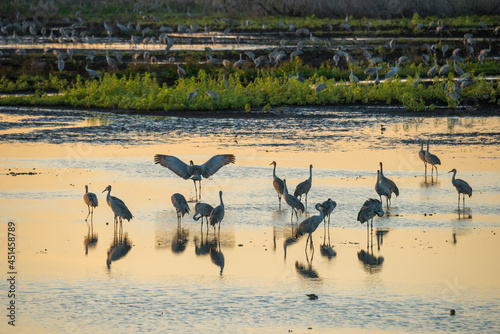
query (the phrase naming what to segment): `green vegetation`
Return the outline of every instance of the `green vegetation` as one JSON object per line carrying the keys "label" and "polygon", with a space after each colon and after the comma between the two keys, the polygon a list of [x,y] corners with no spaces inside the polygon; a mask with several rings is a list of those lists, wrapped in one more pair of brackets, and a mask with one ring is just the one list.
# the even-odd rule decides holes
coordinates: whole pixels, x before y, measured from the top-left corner
{"label": "green vegetation", "polygon": [[[410,78],[404,82],[397,78],[377,85],[369,84],[352,84],[343,81],[337,82],[333,78],[329,79],[315,74],[302,82],[286,77],[282,71],[257,71],[257,76],[253,81],[247,82],[244,71],[236,70],[224,80],[221,74],[210,77],[201,69],[197,76],[179,79],[175,85],[160,84],[154,76],[148,73],[125,76],[114,74],[104,74],[100,79],[84,81],[80,76],[70,87],[60,89],[61,94],[49,96],[40,92],[31,96],[12,96],[1,99],[0,103],[8,105],[26,104],[31,105],[70,105],[75,107],[96,108],[117,108],[141,110],[172,111],[231,109],[248,112],[253,108],[259,108],[268,113],[272,108],[287,105],[348,105],[365,104],[390,105],[399,104],[412,111],[421,111],[432,105],[446,105],[450,107],[456,106],[460,102],[447,96],[453,80],[435,81],[430,85],[415,84],[415,79]],[[497,81],[487,81],[483,79],[475,79],[474,83],[461,91],[459,100],[471,104],[499,104],[500,89]],[[204,92],[210,89],[219,95],[218,103]],[[199,95],[193,100],[188,100],[187,95],[197,87]],[[326,83],[327,88],[317,93],[315,87],[320,83]]]}

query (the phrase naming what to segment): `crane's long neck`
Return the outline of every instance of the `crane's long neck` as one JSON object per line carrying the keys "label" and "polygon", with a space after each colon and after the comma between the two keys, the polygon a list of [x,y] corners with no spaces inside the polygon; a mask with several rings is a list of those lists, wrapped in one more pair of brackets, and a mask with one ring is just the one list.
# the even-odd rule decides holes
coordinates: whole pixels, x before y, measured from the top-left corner
{"label": "crane's long neck", "polygon": [[384,177],[383,176],[383,165],[384,164],[380,163],[380,178]]}
{"label": "crane's long neck", "polygon": [[285,179],[284,182],[284,194],[288,194],[287,185]]}
{"label": "crane's long neck", "polygon": [[86,184],[85,189],[85,193],[88,193],[88,187]]}
{"label": "crane's long neck", "polygon": [[427,145],[426,152],[429,152],[429,143],[427,140]]}
{"label": "crane's long neck", "polygon": [[222,195],[222,193],[220,193],[220,204],[223,208],[224,205]]}
{"label": "crane's long neck", "polygon": [[423,142],[421,142],[421,151],[423,151]]}
{"label": "crane's long neck", "polygon": [[452,184],[455,180],[455,177],[457,172],[455,169],[453,172],[452,180]]}
{"label": "crane's long neck", "polygon": [[310,167],[310,175],[309,180],[312,180],[312,164]]}
{"label": "crane's long neck", "polygon": [[273,173],[273,178],[277,177],[276,176],[276,172],[275,174],[276,168],[276,163],[274,164]]}
{"label": "crane's long neck", "polygon": [[377,183],[380,183],[380,171],[377,171]]}

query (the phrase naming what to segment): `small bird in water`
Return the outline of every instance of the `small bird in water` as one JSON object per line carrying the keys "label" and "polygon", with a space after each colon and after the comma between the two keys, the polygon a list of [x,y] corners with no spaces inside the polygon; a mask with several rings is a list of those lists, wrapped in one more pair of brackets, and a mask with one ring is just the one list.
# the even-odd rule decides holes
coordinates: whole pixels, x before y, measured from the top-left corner
{"label": "small bird in water", "polygon": [[314,300],[318,299],[318,296],[315,294],[307,294],[305,295],[309,297],[309,299]]}

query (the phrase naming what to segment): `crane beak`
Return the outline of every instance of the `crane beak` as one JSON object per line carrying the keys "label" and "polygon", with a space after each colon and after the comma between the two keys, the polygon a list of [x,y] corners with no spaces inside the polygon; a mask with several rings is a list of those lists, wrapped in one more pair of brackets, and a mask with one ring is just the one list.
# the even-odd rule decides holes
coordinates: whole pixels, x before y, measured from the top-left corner
{"label": "crane beak", "polygon": [[452,170],[447,173],[449,173],[453,172],[453,170]]}

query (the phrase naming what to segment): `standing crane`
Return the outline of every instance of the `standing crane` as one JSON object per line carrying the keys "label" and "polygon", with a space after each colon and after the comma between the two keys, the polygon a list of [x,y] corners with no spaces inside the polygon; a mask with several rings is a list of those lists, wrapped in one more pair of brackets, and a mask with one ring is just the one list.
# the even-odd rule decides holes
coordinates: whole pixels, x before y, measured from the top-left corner
{"label": "standing crane", "polygon": [[122,218],[129,221],[134,217],[130,211],[122,200],[116,197],[110,195],[111,189],[111,185],[108,185],[103,192],[108,191],[106,199],[108,204],[112,210],[114,214],[114,222],[115,230],[118,223],[118,218],[120,223],[120,231],[122,228]]}
{"label": "standing crane", "polygon": [[380,198],[380,201],[382,201],[382,196],[386,196],[386,207],[388,210],[388,203],[391,197],[391,191],[389,187],[386,183],[382,182],[380,175],[380,170],[377,170],[377,179],[375,187],[375,189]]}
{"label": "standing crane", "polygon": [[298,222],[298,215],[297,211],[299,210],[303,213],[305,211],[305,207],[304,206],[299,199],[292,195],[288,193],[288,191],[286,183],[286,179],[283,179],[284,188],[284,192],[283,194],[285,201],[292,209],[291,219],[292,225],[293,227],[293,220],[292,222],[294,211]]}
{"label": "standing crane", "polygon": [[188,204],[185,198],[182,194],[178,193],[174,193],[171,197],[171,201],[176,210],[178,220],[178,224],[180,227],[182,217],[186,214],[190,212],[190,209]]}
{"label": "standing crane", "polygon": [[87,220],[89,215],[91,215],[91,223],[93,220],[93,208],[98,206],[98,201],[97,197],[94,193],[88,192],[88,185],[85,185],[85,193],[83,197],[85,204],[87,204],[88,208],[88,214],[85,220],[86,222]]}
{"label": "standing crane", "polygon": [[381,218],[384,214],[382,206],[381,201],[374,199],[370,199],[364,202],[362,207],[358,213],[357,220],[362,224],[367,222],[367,232],[369,231],[368,228],[371,224],[371,228],[373,228],[373,218],[377,215]]}
{"label": "standing crane", "polygon": [[312,216],[308,218],[301,222],[296,230],[295,235],[295,239],[303,235],[308,234],[308,239],[307,237],[305,249],[307,249],[307,245],[310,239],[310,248],[313,249],[313,245],[312,234],[323,221],[324,219],[324,210],[323,206],[319,202],[315,206],[316,210],[321,214]]}
{"label": "standing crane", "polygon": [[214,235],[215,233],[215,224],[218,224],[218,230],[220,236],[220,226],[222,221],[224,217],[225,211],[224,205],[222,197],[223,193],[222,191],[219,191],[220,203],[218,206],[213,209],[209,217],[210,225],[214,227]]}
{"label": "standing crane", "polygon": [[438,171],[436,165],[440,165],[441,163],[439,158],[435,155],[429,152],[429,140],[426,141],[427,145],[427,148],[425,152],[425,158],[426,162],[432,165],[431,174],[431,178],[433,175],[433,170],[435,167],[436,171],[436,176],[438,176]]}
{"label": "standing crane", "polygon": [[[379,162],[380,168],[380,180],[381,182],[386,184],[392,193],[394,193],[396,196],[397,198],[399,195],[399,190],[395,183],[395,182],[384,176],[383,171],[383,166],[382,162]],[[390,201],[390,196],[389,198],[389,203]]]}
{"label": "standing crane", "polygon": [[196,222],[197,221],[201,218],[201,229],[203,226],[203,217],[205,217],[207,226],[207,231],[208,233],[208,228],[209,218],[214,208],[209,204],[199,202],[195,204],[195,215],[194,213],[193,218]]}
{"label": "standing crane", "polygon": [[312,170],[313,166],[311,163],[310,168],[310,175],[308,179],[298,184],[293,195],[301,200],[302,196],[302,194],[305,194],[305,206],[307,209],[307,195],[310,190],[312,186]]}
{"label": "standing crane", "polygon": [[470,198],[472,194],[472,189],[469,184],[465,181],[461,179],[457,179],[455,178],[457,171],[456,169],[452,169],[449,173],[453,172],[452,183],[453,185],[456,189],[458,193],[458,209],[460,209],[460,194],[463,194],[463,210],[465,210],[465,195],[467,194]]}
{"label": "standing crane", "polygon": [[[202,178],[208,178],[214,174],[222,167],[230,163],[235,163],[235,156],[232,154],[224,154],[216,155],[211,158],[202,165],[194,165],[193,161],[191,160],[189,165],[185,163],[176,157],[168,155],[156,154],[154,157],[154,162],[163,166],[169,169],[179,176],[187,180],[190,178],[194,181],[197,202],[201,197],[201,182]],[[196,185],[197,180],[199,183],[199,199],[198,196],[198,189]]]}
{"label": "standing crane", "polygon": [[284,184],[283,180],[276,176],[276,162],[274,161],[270,164],[273,165],[274,165],[273,172],[273,186],[276,191],[278,195],[279,203],[279,210],[281,210],[281,199],[284,193]]}
{"label": "standing crane", "polygon": [[427,162],[425,158],[425,154],[426,152],[423,148],[423,141],[421,141],[421,147],[419,152],[418,153],[420,159],[424,162],[425,170],[425,176],[427,172]]}

